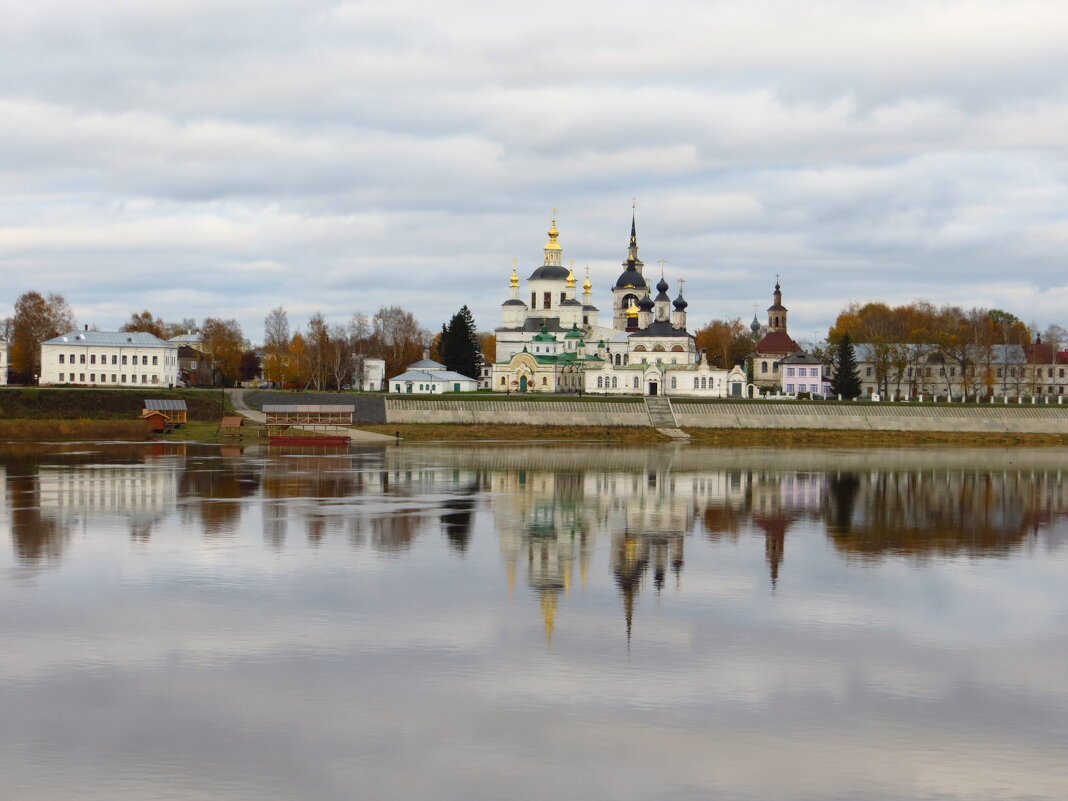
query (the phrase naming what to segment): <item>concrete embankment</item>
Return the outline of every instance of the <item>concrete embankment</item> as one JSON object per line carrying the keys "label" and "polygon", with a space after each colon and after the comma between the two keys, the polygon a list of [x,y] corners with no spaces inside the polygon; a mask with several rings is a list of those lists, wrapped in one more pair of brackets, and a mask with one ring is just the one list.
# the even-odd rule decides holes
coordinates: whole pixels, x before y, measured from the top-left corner
{"label": "concrete embankment", "polygon": [[[974,406],[850,403],[791,403],[756,401],[708,402],[672,400],[671,407],[678,425],[683,428],[841,430],[939,432],[1068,434],[1068,406],[1042,405]],[[651,426],[647,409],[640,399],[627,401],[593,399],[573,400],[543,400],[462,398],[425,399],[385,397],[384,414],[387,423],[575,425],[600,426]]]}
{"label": "concrete embankment", "polygon": [[535,401],[519,399],[436,399],[386,398],[385,405],[386,422],[391,423],[429,423],[553,425],[616,427],[621,426],[650,426],[649,414],[640,398],[634,401],[578,400],[543,400]]}

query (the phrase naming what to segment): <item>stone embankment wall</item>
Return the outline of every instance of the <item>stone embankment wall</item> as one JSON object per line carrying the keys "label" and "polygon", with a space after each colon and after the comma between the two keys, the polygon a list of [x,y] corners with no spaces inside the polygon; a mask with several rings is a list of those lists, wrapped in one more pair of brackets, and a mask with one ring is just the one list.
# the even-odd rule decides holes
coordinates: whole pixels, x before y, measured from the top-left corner
{"label": "stone embankment wall", "polygon": [[386,419],[388,423],[483,423],[541,425],[622,426],[650,426],[649,417],[644,403],[639,399],[631,401],[579,400],[539,401],[500,399],[466,399],[428,400],[386,397]]}
{"label": "stone embankment wall", "polygon": [[1068,433],[1068,406],[971,406],[890,404],[846,403],[804,404],[764,403],[760,402],[705,404],[679,402],[672,405],[679,427],[708,428],[798,429],[897,431],[1027,433]]}
{"label": "stone embankment wall", "polygon": [[[1041,405],[973,406],[849,403],[783,403],[752,401],[705,403],[677,400],[671,404],[678,425],[683,428],[853,430],[993,433],[1049,433],[1068,434],[1068,406]],[[651,425],[644,402],[636,398],[631,401],[590,399],[576,400],[543,400],[462,398],[425,400],[421,399],[384,397],[384,423],[484,423],[546,425],[647,426]]]}

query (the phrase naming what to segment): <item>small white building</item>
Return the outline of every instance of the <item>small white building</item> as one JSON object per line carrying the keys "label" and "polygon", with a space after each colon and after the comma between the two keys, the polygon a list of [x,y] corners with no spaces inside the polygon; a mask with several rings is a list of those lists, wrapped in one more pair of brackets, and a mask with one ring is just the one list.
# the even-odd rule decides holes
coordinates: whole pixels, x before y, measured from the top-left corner
{"label": "small white building", "polygon": [[385,376],[385,360],[380,358],[364,358],[362,361],[362,377],[360,389],[365,392],[380,392],[384,390]]}
{"label": "small white building", "polygon": [[8,353],[8,343],[4,340],[0,340],[0,386],[8,384],[8,372],[9,368]]}
{"label": "small white building", "polygon": [[178,380],[178,345],[158,338],[146,332],[102,332],[85,330],[71,332],[41,343],[41,362],[40,385],[71,384],[94,386],[149,386],[166,387],[176,385]]}
{"label": "small white building", "polygon": [[786,394],[808,393],[814,396],[828,394],[827,383],[829,379],[826,366],[821,360],[802,351],[798,351],[788,355],[780,361],[779,366],[781,389]]}
{"label": "small white building", "polygon": [[444,365],[429,359],[424,359],[409,365],[405,373],[389,379],[389,392],[405,394],[440,394],[454,392],[475,392],[478,388],[478,381],[462,374],[447,370]]}

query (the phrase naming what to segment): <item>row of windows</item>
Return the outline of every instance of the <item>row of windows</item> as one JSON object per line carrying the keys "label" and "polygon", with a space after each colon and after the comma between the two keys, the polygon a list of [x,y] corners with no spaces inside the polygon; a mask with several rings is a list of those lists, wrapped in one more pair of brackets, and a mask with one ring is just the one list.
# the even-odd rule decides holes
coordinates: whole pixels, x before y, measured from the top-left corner
{"label": "row of windows", "polygon": [[[66,374],[61,371],[58,375],[58,382],[86,383],[86,374],[82,373],[77,374],[77,379],[74,373]],[[118,374],[110,374],[110,383],[137,383],[137,376],[132,376],[132,381],[127,382],[127,375],[123,374],[120,382]],[[140,383],[144,384],[148,383],[159,384],[159,376],[155,374],[151,375],[151,382],[147,374],[140,375]],[[97,383],[97,374],[89,373],[89,383]],[[108,383],[108,376],[105,374],[100,374],[100,379],[99,383]]]}
{"label": "row of windows", "polygon": [[[543,292],[543,309],[550,309],[551,307],[552,292]],[[537,293],[531,291],[531,300],[530,309],[537,309]],[[560,303],[562,304],[566,298],[566,293],[562,292],[560,294]]]}
{"label": "row of windows", "polygon": [[[97,364],[97,358],[96,354],[89,354],[89,364]],[[110,364],[115,365],[119,364],[118,355],[112,354]],[[99,363],[103,365],[108,363],[106,354],[101,354]],[[140,363],[143,365],[149,365],[149,356],[143,355]],[[79,364],[86,364],[86,354],[79,354]],[[65,364],[65,355],[61,353],[58,356],[58,364]],[[121,365],[128,365],[127,355],[121,355]],[[154,355],[151,358],[151,365],[158,365],[158,356]],[[69,354],[69,364],[75,364],[75,354]],[[132,357],[132,364],[138,364],[138,358],[136,355]]]}
{"label": "row of windows", "polygon": [[815,394],[820,394],[820,385],[816,384],[809,385],[801,384],[796,385],[788,383],[786,386],[786,393],[803,392],[809,392]]}
{"label": "row of windows", "polygon": [[789,367],[785,369],[787,377],[794,377],[796,368],[796,375],[799,377],[805,377],[806,375],[814,377],[818,377],[820,373],[820,367],[809,368],[801,367],[797,368]]}
{"label": "row of windows", "polygon": [[[761,373],[764,374],[768,373],[769,369],[769,363],[766,361],[761,361]],[[779,368],[779,362],[771,362],[771,372],[778,372]]]}
{"label": "row of windows", "polygon": [[[1052,367],[1045,368],[1039,367],[1034,370],[1034,376],[1041,377],[1044,369],[1048,378],[1054,378],[1056,372],[1058,378],[1065,378],[1065,367],[1056,368]],[[933,367],[915,368],[906,368],[906,378],[921,377],[931,377],[933,373]],[[1019,375],[1016,367],[1012,367],[1007,370],[1010,377],[1024,377],[1028,375],[1028,371],[1026,367],[1019,368]],[[864,376],[869,377],[873,376],[873,367],[867,365]],[[958,368],[951,366],[948,373],[950,377],[956,377]],[[996,373],[999,378],[1004,377],[1006,368],[998,367]],[[946,367],[939,367],[939,376],[946,376]]]}

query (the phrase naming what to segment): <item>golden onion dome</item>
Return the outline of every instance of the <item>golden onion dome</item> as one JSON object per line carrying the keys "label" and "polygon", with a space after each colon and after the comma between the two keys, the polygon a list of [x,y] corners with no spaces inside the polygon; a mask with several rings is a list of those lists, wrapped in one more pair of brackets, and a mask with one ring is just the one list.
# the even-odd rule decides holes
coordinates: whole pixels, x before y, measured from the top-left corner
{"label": "golden onion dome", "polygon": [[626,311],[626,316],[631,317],[637,317],[639,313],[639,309],[637,305],[632,301],[631,305]]}
{"label": "golden onion dome", "polygon": [[510,279],[510,286],[514,288],[519,286],[519,277],[516,269],[513,266],[513,270]]}

